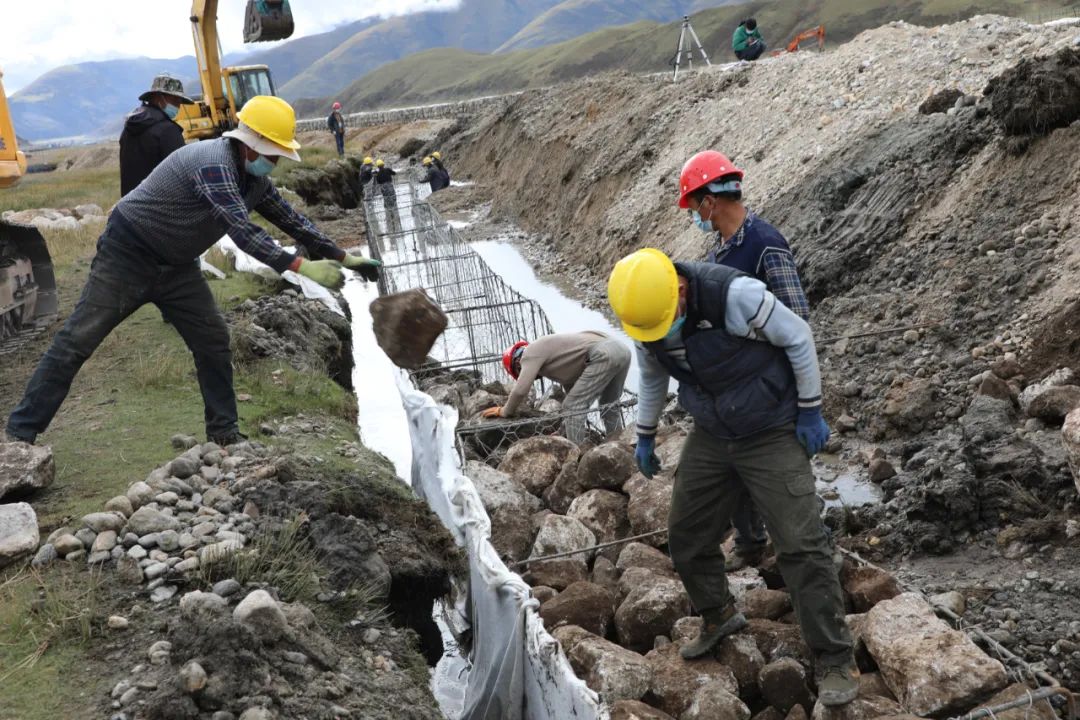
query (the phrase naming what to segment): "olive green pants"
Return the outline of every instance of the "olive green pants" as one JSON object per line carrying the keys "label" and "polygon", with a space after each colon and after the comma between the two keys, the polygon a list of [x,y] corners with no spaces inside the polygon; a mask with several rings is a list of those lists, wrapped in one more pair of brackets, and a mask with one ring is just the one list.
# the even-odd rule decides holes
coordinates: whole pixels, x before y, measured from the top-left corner
{"label": "olive green pants", "polygon": [[738,440],[719,440],[696,428],[691,432],[683,448],[676,476],[669,519],[669,546],[671,557],[693,603],[699,612],[728,606],[733,600],[728,586],[721,543],[730,526],[732,512],[747,493],[764,518],[807,645],[817,656],[842,657],[850,653],[853,644],[845,622],[843,598],[826,531],[820,517],[814,477],[805,451],[797,439],[792,425]]}

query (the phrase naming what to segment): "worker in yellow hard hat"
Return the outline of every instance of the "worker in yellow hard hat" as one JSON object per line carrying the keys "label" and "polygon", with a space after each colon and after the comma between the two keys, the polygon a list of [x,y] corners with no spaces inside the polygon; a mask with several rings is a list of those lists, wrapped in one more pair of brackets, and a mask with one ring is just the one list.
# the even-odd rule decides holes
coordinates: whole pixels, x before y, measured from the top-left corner
{"label": "worker in yellow hard hat", "polygon": [[774,297],[761,281],[724,265],[692,262],[674,263],[659,249],[643,249],[621,259],[612,270],[607,288],[610,305],[635,344],[640,374],[636,459],[639,469],[648,479],[662,470],[655,453],[655,435],[671,377],[679,381],[679,402],[695,422],[683,448],[675,478],[668,528],[669,553],[695,607],[705,617],[700,635],[679,650],[685,659],[706,656],[725,637],[747,626],[729,590],[721,544],[735,509],[747,493],[764,515],[784,578],[791,591],[805,641],[818,662],[819,700],[827,706],[849,703],[858,693],[857,673],[852,658],[852,641],[844,620],[844,604],[827,534],[821,521],[809,457],[822,449],[830,434],[821,411],[821,381],[811,327]]}
{"label": "worker in yellow hard hat", "polygon": [[432,164],[443,174],[445,183],[444,187],[449,187],[450,183],[450,174],[443,162],[441,152],[437,151],[431,152]]}
{"label": "worker in yellow hard hat", "polygon": [[[229,331],[199,267],[199,257],[226,233],[245,252],[279,272],[291,270],[331,289],[343,284],[341,265],[357,270],[367,279],[377,279],[379,262],[345,252],[284,200],[268,176],[281,157],[298,160],[294,110],[282,98],[256,95],[238,112],[239,126],[218,139],[189,144],[170,154],[146,179],[117,203],[97,246],[97,253],[81,299],[36,369],[23,398],[10,417],[5,431],[14,439],[31,442],[46,429],[62,403],[80,366],[116,326],[144,304],[154,303],[182,336],[194,358],[204,405],[207,439],[224,446],[241,440],[232,377]],[[249,217],[253,209],[306,248],[309,260],[280,245]]]}
{"label": "worker in yellow hard hat", "polygon": [[425,176],[421,179],[421,183],[427,183],[433,193],[445,188],[449,185],[448,178],[435,164],[435,160],[431,155],[423,158],[422,163],[426,170]]}
{"label": "worker in yellow hard hat", "polygon": [[374,178],[375,168],[374,161],[371,156],[364,156],[359,173],[360,195],[362,200],[367,191],[367,187],[371,184]]}

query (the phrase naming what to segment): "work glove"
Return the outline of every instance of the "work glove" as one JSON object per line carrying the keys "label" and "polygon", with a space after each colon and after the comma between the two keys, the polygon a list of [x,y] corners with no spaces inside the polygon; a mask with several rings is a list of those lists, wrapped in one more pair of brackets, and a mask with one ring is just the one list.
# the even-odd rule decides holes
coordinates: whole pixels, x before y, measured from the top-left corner
{"label": "work glove", "polygon": [[830,436],[830,430],[823,417],[820,406],[813,408],[799,410],[796,422],[796,433],[799,440],[811,457],[823,449]]}
{"label": "work glove", "polygon": [[371,281],[377,281],[379,278],[378,268],[382,267],[382,262],[378,260],[347,253],[342,261],[345,267],[356,271],[364,280]]}
{"label": "work glove", "polygon": [[332,289],[339,289],[344,283],[344,277],[341,272],[341,263],[333,260],[302,260],[297,272],[323,286]]}
{"label": "work glove", "polygon": [[639,470],[648,480],[661,470],[661,464],[658,458],[655,454],[655,436],[639,434],[635,452],[635,459]]}
{"label": "work glove", "polygon": [[496,406],[482,411],[481,415],[483,418],[490,419],[502,417],[502,407]]}

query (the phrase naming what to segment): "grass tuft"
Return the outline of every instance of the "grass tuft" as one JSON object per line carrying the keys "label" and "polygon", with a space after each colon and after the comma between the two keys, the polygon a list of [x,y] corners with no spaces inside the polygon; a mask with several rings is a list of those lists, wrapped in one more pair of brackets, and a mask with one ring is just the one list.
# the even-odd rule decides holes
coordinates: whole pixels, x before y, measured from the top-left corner
{"label": "grass tuft", "polygon": [[277,588],[283,599],[290,602],[313,599],[318,589],[319,557],[307,537],[304,527],[307,517],[302,514],[275,531],[259,533],[246,548],[205,566],[200,569],[202,581],[208,586],[221,579],[232,578],[243,584],[251,582],[266,583]]}

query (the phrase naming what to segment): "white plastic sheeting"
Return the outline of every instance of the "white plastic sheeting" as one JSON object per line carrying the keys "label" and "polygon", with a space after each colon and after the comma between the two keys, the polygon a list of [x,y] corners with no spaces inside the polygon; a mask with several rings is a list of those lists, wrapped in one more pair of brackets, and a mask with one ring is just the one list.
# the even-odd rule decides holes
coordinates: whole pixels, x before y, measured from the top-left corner
{"label": "white plastic sheeting", "polygon": [[469,675],[462,720],[603,720],[609,716],[596,695],[575,675],[558,644],[544,628],[528,585],[504,565],[490,541],[491,527],[487,513],[472,482],[462,472],[454,442],[457,414],[453,409],[437,405],[427,394],[401,386],[413,448],[412,481],[414,491],[425,500],[468,553],[470,574],[469,585],[470,620],[473,631],[473,665]]}

